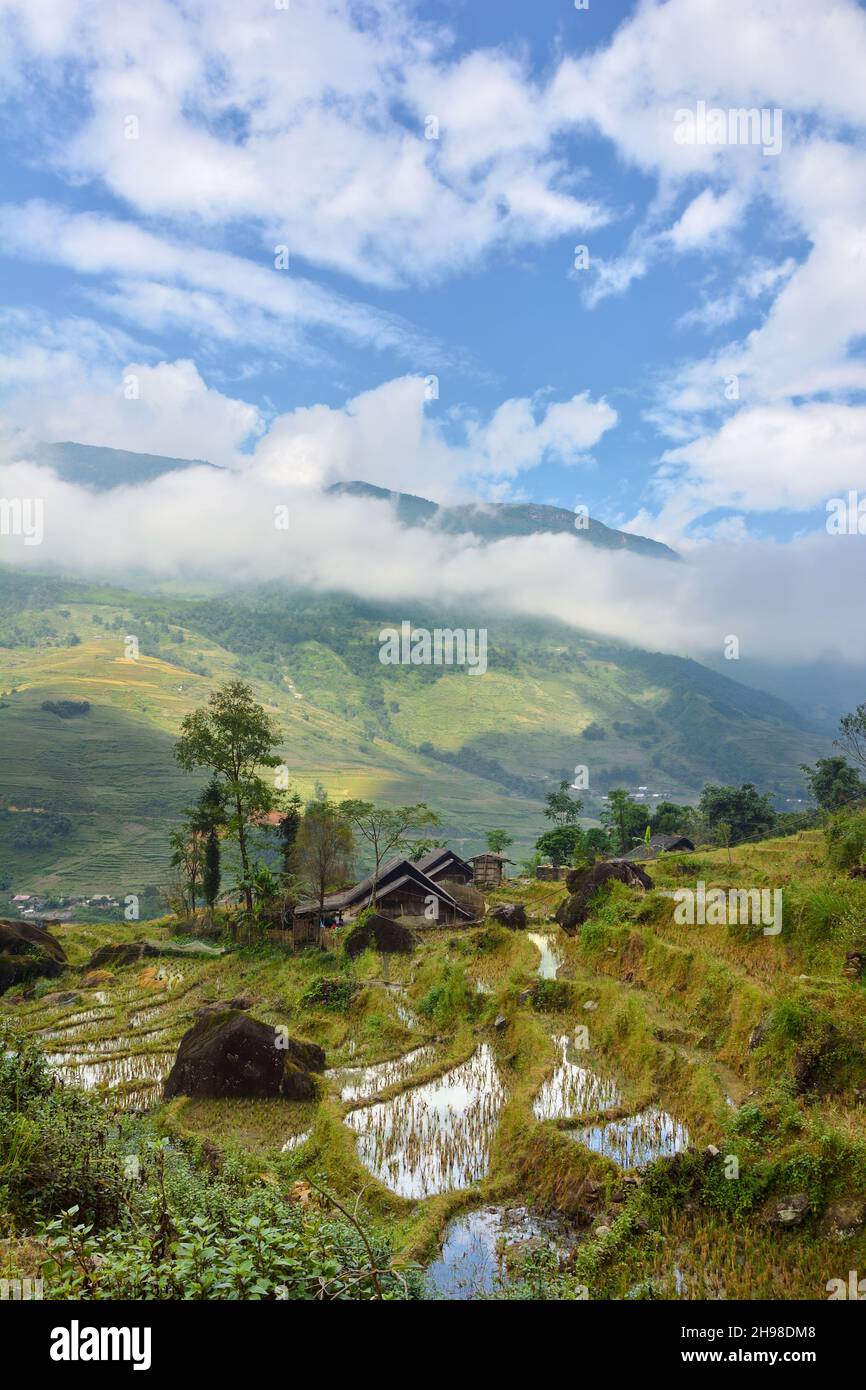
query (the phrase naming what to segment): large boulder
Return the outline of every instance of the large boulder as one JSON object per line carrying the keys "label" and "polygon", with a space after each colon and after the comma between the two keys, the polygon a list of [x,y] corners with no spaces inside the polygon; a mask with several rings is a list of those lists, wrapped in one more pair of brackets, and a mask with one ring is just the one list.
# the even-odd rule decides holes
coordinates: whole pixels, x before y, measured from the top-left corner
{"label": "large boulder", "polygon": [[311,1072],[324,1070],[325,1054],[317,1045],[286,1037],[284,1033],[237,1010],[230,1010],[203,1016],[181,1039],[176,1058],[164,1086],[165,1099],[184,1094],[196,1098],[280,1098],[292,1100],[310,1100],[317,1095],[317,1084]]}
{"label": "large boulder", "polygon": [[376,912],[369,912],[351,926],[345,940],[345,950],[352,959],[360,954],[371,945],[384,953],[408,953],[413,950],[414,938],[410,930],[393,919]]}
{"label": "large boulder", "polygon": [[55,977],[61,974],[67,963],[66,953],[60,943],[48,931],[32,922],[2,919],[0,923],[0,994],[15,984],[20,984],[39,977]]}
{"label": "large boulder", "polygon": [[494,906],[489,913],[489,918],[513,929],[523,929],[527,926],[525,905],[519,903],[501,903]]}
{"label": "large boulder", "polygon": [[154,943],[144,939],[120,944],[110,943],[98,949],[84,968],[89,971],[105,967],[114,969],[137,964],[144,960],[160,956],[179,957],[198,957],[215,958],[225,954],[224,950],[196,941],[188,943],[164,942]]}
{"label": "large boulder", "polygon": [[158,948],[145,940],[118,944],[110,943],[96,950],[84,968],[88,971],[107,968],[113,969],[136,964],[145,959],[159,956]]}
{"label": "large boulder", "polygon": [[585,922],[590,913],[591,901],[596,893],[614,881],[622,882],[642,892],[654,887],[651,877],[639,865],[621,860],[601,861],[586,870],[574,870],[568,877],[569,896],[562,901],[556,911],[555,918],[565,931],[572,934]]}

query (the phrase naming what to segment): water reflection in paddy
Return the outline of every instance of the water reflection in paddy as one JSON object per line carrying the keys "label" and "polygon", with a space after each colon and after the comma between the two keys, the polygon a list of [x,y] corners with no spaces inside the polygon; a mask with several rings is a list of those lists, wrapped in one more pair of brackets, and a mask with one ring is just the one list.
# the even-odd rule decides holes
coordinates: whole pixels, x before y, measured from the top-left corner
{"label": "water reflection in paddy", "polygon": [[471,1058],[433,1081],[403,1092],[393,1099],[349,1112],[345,1121],[356,1131],[359,1158],[377,1178],[399,1195],[416,1199],[472,1184],[486,1174],[493,1137],[505,1094],[490,1046],[482,1043]]}
{"label": "water reflection in paddy", "polygon": [[[175,1051],[160,1051],[94,1061],[82,1061],[80,1054],[63,1053],[50,1055],[48,1061],[59,1077],[68,1084],[87,1090],[111,1090],[122,1087],[125,1092],[120,1103],[127,1104],[154,1100],[154,1089],[159,1087],[171,1068],[175,1058]],[[137,1088],[131,1088],[131,1083],[141,1083]]]}
{"label": "water reflection in paddy", "polygon": [[575,1041],[568,1035],[561,1035],[554,1039],[560,1054],[559,1060],[552,1076],[542,1085],[533,1104],[533,1112],[537,1120],[569,1118],[615,1107],[621,1103],[620,1093],[614,1081],[601,1077],[569,1056],[575,1049]]}
{"label": "water reflection in paddy", "polygon": [[534,1216],[524,1207],[508,1208],[486,1207],[460,1215],[449,1224],[440,1255],[427,1269],[427,1289],[431,1296],[451,1300],[467,1300],[493,1291],[508,1282],[506,1248],[518,1249],[527,1242],[542,1240],[559,1245],[558,1233],[550,1230],[549,1224]]}
{"label": "water reflection in paddy", "polygon": [[431,1063],[436,1054],[436,1048],[432,1044],[417,1047],[399,1057],[366,1066],[361,1066],[331,1070],[327,1074],[340,1088],[341,1099],[346,1102],[370,1098],[382,1091],[405,1080],[415,1072]]}
{"label": "water reflection in paddy", "polygon": [[538,976],[542,979],[556,979],[559,967],[562,963],[562,957],[555,935],[550,933],[540,933],[528,932],[527,937],[537,948],[541,956],[541,960],[537,970]]}
{"label": "water reflection in paddy", "polygon": [[[61,1041],[65,1044],[64,1051],[53,1051],[47,1054],[49,1064],[55,1066],[63,1066],[76,1061],[86,1061],[90,1058],[96,1058],[116,1052],[129,1052],[134,1043],[129,1036],[104,1037],[73,1039],[67,1042],[66,1036]],[[137,1032],[136,1045],[143,1046],[161,1042],[166,1042],[173,1037],[175,1030],[169,1027],[144,1029]]]}
{"label": "water reflection in paddy", "polygon": [[282,1147],[282,1152],[291,1152],[298,1148],[309,1139],[311,1133],[310,1129],[289,1137]]}
{"label": "water reflection in paddy", "polygon": [[596,1152],[611,1158],[623,1168],[639,1167],[663,1156],[669,1156],[688,1146],[689,1136],[686,1127],[665,1111],[651,1107],[632,1116],[589,1126],[573,1131],[571,1137]]}

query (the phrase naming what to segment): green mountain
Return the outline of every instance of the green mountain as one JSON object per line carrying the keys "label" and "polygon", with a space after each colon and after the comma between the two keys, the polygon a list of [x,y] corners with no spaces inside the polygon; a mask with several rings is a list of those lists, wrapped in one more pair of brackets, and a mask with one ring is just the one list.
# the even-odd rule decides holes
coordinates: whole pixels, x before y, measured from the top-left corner
{"label": "green mountain", "polygon": [[[403,603],[371,604],[343,594],[317,595],[271,586],[202,599],[157,596],[0,570],[0,881],[16,892],[36,889],[125,893],[167,881],[166,832],[197,789],[172,760],[172,742],[184,713],[204,702],[215,685],[235,675],[249,680],[284,732],[283,754],[293,783],[306,795],[321,781],[335,797],[361,795],[394,802],[426,801],[443,815],[443,834],[470,854],[482,847],[485,829],[500,825],[515,837],[515,858],[526,852],[544,827],[540,803],[553,784],[582,764],[590,770],[584,808],[593,817],[610,786],[646,787],[646,798],[694,799],[705,781],[753,781],[782,803],[804,793],[799,764],[829,752],[829,740],[782,700],[747,688],[692,661],[634,649],[549,622],[412,608],[415,626],[488,628],[488,672],[474,677],[461,667],[382,665],[379,632],[407,617]],[[64,700],[87,701],[88,711],[64,718]],[[139,637],[140,659],[126,659],[125,637]]]}
{"label": "green mountain", "polygon": [[582,526],[577,526],[575,513],[563,508],[536,503],[514,504],[488,503],[445,507],[422,497],[388,490],[366,482],[335,483],[327,490],[332,493],[388,500],[402,525],[433,527],[452,534],[473,534],[490,541],[516,536],[556,533],[567,534],[600,548],[622,550],[668,560],[680,560],[679,556],[668,546],[648,538],[610,528],[593,518],[584,517]]}
{"label": "green mountain", "polygon": [[[567,534],[601,548],[623,550],[669,560],[680,560],[674,550],[655,540],[613,529],[587,515],[577,527],[575,513],[559,507],[536,504],[510,504],[490,503],[445,507],[419,496],[390,490],[365,482],[334,483],[327,491],[333,495],[350,495],[389,501],[401,523],[408,526],[432,526],[452,534],[473,534],[490,541],[515,536],[556,533]],[[194,467],[217,467],[205,461],[167,457],[70,442],[40,443],[27,449],[27,456],[39,465],[51,468],[65,481],[83,485],[100,492],[121,486],[142,484],[166,473]]]}
{"label": "green mountain", "polygon": [[46,443],[42,442],[27,450],[27,456],[41,466],[49,467],[65,481],[84,485],[99,491],[105,491],[121,486],[145,483],[165,473],[193,467],[217,468],[203,459],[189,460],[69,442]]}

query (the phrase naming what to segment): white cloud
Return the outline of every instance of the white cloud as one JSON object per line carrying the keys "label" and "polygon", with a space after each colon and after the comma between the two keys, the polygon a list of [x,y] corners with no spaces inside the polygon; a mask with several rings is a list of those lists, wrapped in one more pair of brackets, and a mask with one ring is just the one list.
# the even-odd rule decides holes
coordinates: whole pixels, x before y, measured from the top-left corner
{"label": "white cloud", "polygon": [[[866,407],[814,401],[800,406],[785,403],[740,410],[715,432],[708,432],[665,452],[655,491],[664,503],[655,521],[654,533],[672,538],[697,517],[717,508],[733,508],[746,512],[806,511],[823,506],[830,497],[842,495],[852,488],[866,491]],[[631,526],[647,525],[646,516],[633,519]]]}
{"label": "white cloud", "polygon": [[123,334],[109,334],[87,319],[49,321],[21,311],[4,313],[5,349],[0,355],[0,392],[6,417],[35,440],[62,440],[186,458],[203,458],[227,466],[239,463],[241,448],[262,433],[265,421],[257,407],[207,386],[192,361],[150,363],[134,356],[137,345]]}
{"label": "white cloud", "polygon": [[[494,246],[545,241],[564,232],[600,225],[606,215],[594,199],[574,196],[574,178],[551,153],[558,126],[545,112],[546,90],[533,85],[522,63],[494,50],[454,59],[449,32],[420,20],[408,6],[376,0],[359,9],[344,0],[294,0],[286,10],[234,0],[209,0],[183,7],[156,0],[145,6],[121,6],[110,0],[67,0],[66,11],[35,22],[29,5],[7,0],[10,82],[31,64],[44,88],[63,100],[73,75],[86,86],[87,106],[69,112],[62,138],[30,108],[38,139],[53,166],[74,180],[97,179],[140,214],[195,224],[252,223],[266,246],[281,241],[309,262],[350,273],[358,280],[385,285],[427,280],[475,262]],[[425,139],[426,115],[439,119],[438,139]],[[129,117],[137,121],[137,138],[129,139]]]}
{"label": "white cloud", "polygon": [[61,264],[87,277],[113,276],[113,290],[98,289],[97,298],[120,316],[152,330],[176,324],[204,333],[284,350],[297,350],[304,329],[327,329],[347,339],[416,356],[424,352],[430,360],[438,351],[396,316],[344,298],[291,271],[275,269],[273,252],[257,264],[237,255],[196,247],[160,237],[130,222],[92,213],[73,214],[35,199],[23,205],[0,204],[0,234],[6,254]]}
{"label": "white cloud", "polygon": [[746,271],[737,277],[731,287],[719,295],[704,294],[701,304],[684,313],[677,322],[680,327],[699,326],[711,331],[735,320],[739,315],[772,292],[793,274],[797,267],[797,263],[792,256],[780,263],[770,264],[757,257]]}
{"label": "white cloud", "polygon": [[577,462],[616,422],[616,413],[603,401],[592,401],[586,392],[561,403],[520,398],[503,402],[487,421],[457,414],[444,417],[425,410],[425,379],[405,376],[366,392],[337,409],[321,405],[299,408],[276,419],[256,451],[256,465],[273,481],[311,485],[338,480],[363,480],[393,489],[420,492],[439,501],[451,498],[471,484],[503,482],[540,463],[548,451],[564,462]]}
{"label": "white cloud", "polygon": [[718,196],[710,189],[705,189],[689,204],[668,234],[672,247],[679,252],[706,248],[710,244],[717,248],[719,243],[740,218],[742,210],[742,199],[735,189]]}
{"label": "white cloud", "polygon": [[[787,545],[753,541],[730,529],[724,540],[694,548],[687,564],[678,566],[622,552],[603,551],[564,535],[514,538],[483,546],[470,537],[400,528],[387,502],[323,496],[317,489],[280,482],[265,451],[245,472],[189,469],[140,486],[99,494],[58,481],[54,475],[25,462],[0,467],[0,495],[43,498],[45,543],[27,548],[11,537],[3,549],[8,562],[44,568],[47,563],[102,578],[208,583],[287,580],[322,590],[341,590],[398,604],[406,614],[414,601],[453,606],[490,624],[497,611],[557,618],[581,628],[677,654],[719,656],[727,633],[739,635],[742,661],[735,675],[746,677],[750,656],[762,662],[853,658],[850,611],[838,595],[859,590],[863,566],[857,538],[818,534]],[[289,530],[275,529],[274,508],[289,506]],[[796,622],[779,622],[779,612],[796,613]]]}

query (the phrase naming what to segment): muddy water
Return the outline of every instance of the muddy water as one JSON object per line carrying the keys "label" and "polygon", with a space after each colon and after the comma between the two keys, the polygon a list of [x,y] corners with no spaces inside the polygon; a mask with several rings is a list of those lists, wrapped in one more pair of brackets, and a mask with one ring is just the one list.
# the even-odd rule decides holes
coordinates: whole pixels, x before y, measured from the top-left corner
{"label": "muddy water", "polygon": [[533,1103],[533,1112],[537,1120],[569,1118],[615,1107],[621,1104],[620,1093],[614,1081],[602,1077],[577,1061],[577,1057],[585,1057],[585,1051],[575,1051],[575,1041],[570,1035],[561,1035],[553,1039],[559,1051],[559,1060],[551,1078],[543,1084]]}
{"label": "muddy water", "polygon": [[509,1208],[486,1207],[459,1216],[449,1224],[440,1255],[427,1269],[427,1290],[431,1297],[452,1300],[465,1300],[492,1292],[509,1281],[506,1246],[518,1252],[522,1244],[542,1240],[564,1249],[552,1224],[535,1217],[524,1207]]}
{"label": "muddy water", "polygon": [[329,1070],[326,1074],[340,1089],[341,1099],[347,1102],[371,1098],[385,1089],[405,1080],[423,1067],[429,1065],[435,1057],[437,1050],[433,1044],[417,1047],[397,1058],[364,1066]]}
{"label": "muddy water", "polygon": [[393,1099],[349,1112],[345,1122],[356,1131],[359,1158],[378,1179],[401,1196],[418,1199],[473,1184],[487,1173],[492,1142],[505,1093],[490,1045],[481,1044],[471,1058],[433,1081],[401,1093]]}
{"label": "muddy water", "polygon": [[623,1168],[639,1167],[659,1157],[671,1155],[685,1148],[690,1140],[686,1127],[665,1111],[651,1107],[633,1116],[585,1127],[572,1132],[571,1137],[594,1151],[608,1156]]}
{"label": "muddy water", "polygon": [[541,979],[556,979],[559,967],[562,963],[562,955],[555,935],[551,933],[540,933],[528,932],[527,937],[536,947],[540,954],[541,958],[537,973]]}

